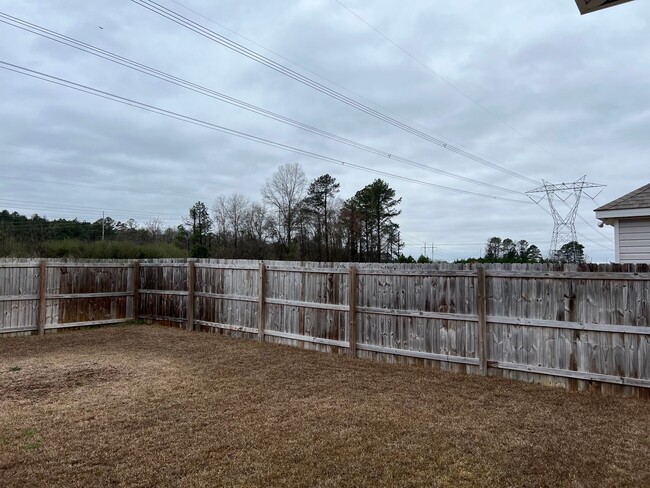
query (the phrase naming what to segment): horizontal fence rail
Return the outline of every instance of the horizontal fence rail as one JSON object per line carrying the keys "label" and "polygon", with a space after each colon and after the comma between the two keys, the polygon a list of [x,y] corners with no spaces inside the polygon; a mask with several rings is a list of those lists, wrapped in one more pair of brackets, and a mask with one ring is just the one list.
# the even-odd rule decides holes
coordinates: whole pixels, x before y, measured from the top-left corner
{"label": "horizontal fence rail", "polygon": [[627,392],[650,388],[650,273],[647,266],[594,266],[581,268],[552,265],[490,265],[473,267],[468,265],[413,265],[194,260],[172,261],[105,261],[101,262],[0,261],[0,334],[39,332],[64,328],[129,322],[138,319],[183,326],[191,330],[209,330],[369,358],[426,362],[447,369],[485,375],[497,375],[582,389],[598,384],[604,392],[610,384]]}
{"label": "horizontal fence rail", "polygon": [[61,262],[44,260],[36,262],[0,262],[0,334],[35,332],[42,334],[47,330],[54,330],[72,327],[94,326],[129,322],[135,319],[134,304],[135,287],[133,282],[137,265],[132,262]]}

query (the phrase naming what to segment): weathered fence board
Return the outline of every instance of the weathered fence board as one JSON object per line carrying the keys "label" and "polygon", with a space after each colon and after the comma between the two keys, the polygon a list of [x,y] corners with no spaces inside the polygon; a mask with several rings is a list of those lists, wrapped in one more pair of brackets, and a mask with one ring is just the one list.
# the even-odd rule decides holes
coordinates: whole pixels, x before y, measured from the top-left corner
{"label": "weathered fence board", "polygon": [[196,263],[195,301],[194,305],[195,315],[195,322],[199,325],[218,328],[224,330],[234,330],[224,326],[234,327],[238,331],[257,331],[257,316],[258,288],[257,277],[259,264],[255,261],[255,266],[242,263],[242,267],[238,268],[236,264]]}
{"label": "weathered fence board", "polygon": [[23,332],[37,330],[42,333],[46,330],[53,330],[65,327],[74,327],[124,322],[133,320],[133,265],[129,262],[58,262],[50,260],[13,263],[6,261],[0,262],[0,334]]}
{"label": "weathered fence board", "polygon": [[598,387],[602,390],[647,395],[650,391],[650,276],[648,266],[625,266],[489,265],[479,269],[466,265],[424,265],[313,263],[210,260],[151,260],[139,262],[46,262],[44,276],[39,261],[4,261],[0,261],[0,333],[16,333],[72,327],[124,322],[138,318],[226,333],[328,351],[348,352],[358,357],[423,364],[459,371],[495,375],[579,389]]}
{"label": "weathered fence board", "polygon": [[[487,277],[489,293],[488,304],[488,328],[491,332],[488,359],[496,364],[507,364],[507,376],[522,379],[535,378],[530,373],[552,374],[558,378],[549,379],[553,384],[562,383],[567,387],[585,389],[594,381],[639,386],[649,377],[635,366],[639,342],[646,341],[650,328],[646,327],[650,313],[650,281],[647,273],[628,273],[596,272],[592,277],[586,272],[525,272],[518,275],[516,270],[489,271]],[[610,376],[614,378],[625,377],[631,381],[624,382],[602,379]]]}

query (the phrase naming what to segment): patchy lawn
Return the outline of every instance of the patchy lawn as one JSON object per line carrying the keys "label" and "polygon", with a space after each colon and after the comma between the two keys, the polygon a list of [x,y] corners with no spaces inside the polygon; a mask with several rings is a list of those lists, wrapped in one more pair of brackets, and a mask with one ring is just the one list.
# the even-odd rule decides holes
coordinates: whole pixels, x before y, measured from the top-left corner
{"label": "patchy lawn", "polygon": [[649,401],[566,391],[495,378],[476,377],[412,367],[383,364],[269,344],[154,326],[123,326],[34,337],[0,339],[0,486],[321,486],[650,486],[650,405]]}

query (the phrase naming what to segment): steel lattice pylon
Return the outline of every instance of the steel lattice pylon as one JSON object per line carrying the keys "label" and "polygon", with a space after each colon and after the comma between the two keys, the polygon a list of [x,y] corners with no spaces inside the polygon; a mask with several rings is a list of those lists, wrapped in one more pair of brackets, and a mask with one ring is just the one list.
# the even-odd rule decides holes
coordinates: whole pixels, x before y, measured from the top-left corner
{"label": "steel lattice pylon", "polygon": [[[581,197],[585,188],[601,188],[606,185],[591,183],[585,181],[586,175],[576,181],[571,183],[552,184],[542,179],[543,186],[534,189],[525,193],[538,205],[545,197],[547,199],[552,217],[554,221],[553,233],[549,250],[549,257],[553,258],[557,256],[557,252],[564,244],[577,241],[577,234],[575,226],[575,221]],[[563,214],[558,210],[557,205],[561,202],[568,207],[568,212]],[[539,198],[535,198],[532,194],[543,194]]]}

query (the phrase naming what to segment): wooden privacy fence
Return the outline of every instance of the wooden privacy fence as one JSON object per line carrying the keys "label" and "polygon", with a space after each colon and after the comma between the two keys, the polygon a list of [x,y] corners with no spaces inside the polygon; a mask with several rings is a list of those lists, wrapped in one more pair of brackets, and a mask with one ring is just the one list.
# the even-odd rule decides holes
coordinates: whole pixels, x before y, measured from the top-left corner
{"label": "wooden privacy fence", "polygon": [[496,375],[580,389],[597,386],[603,390],[646,395],[650,392],[650,275],[647,266],[594,266],[583,269],[545,265],[491,265],[476,268],[460,265],[422,265],[336,264],[202,260],[185,262],[163,261],[80,263],[0,263],[0,332],[19,332],[147,319],[166,324],[180,324],[192,330],[205,329],[364,357],[427,363],[437,367],[471,373]]}
{"label": "wooden privacy fence", "polygon": [[134,277],[138,274],[133,272],[137,266],[132,263],[120,262],[85,263],[78,262],[58,263],[43,261],[12,262],[0,261],[0,334],[38,331],[42,333],[46,330],[118,323],[132,321],[134,317],[134,310],[138,308],[134,301]]}

